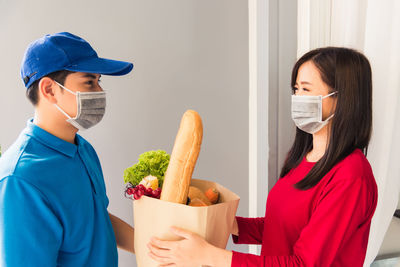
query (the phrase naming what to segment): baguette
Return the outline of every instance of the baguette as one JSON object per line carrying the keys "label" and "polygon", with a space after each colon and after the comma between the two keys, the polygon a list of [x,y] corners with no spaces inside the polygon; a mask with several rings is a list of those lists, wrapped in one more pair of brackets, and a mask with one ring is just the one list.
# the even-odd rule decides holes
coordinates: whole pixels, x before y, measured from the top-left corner
{"label": "baguette", "polygon": [[179,130],[176,137],[169,164],[164,177],[164,181],[160,199],[166,201],[177,203],[186,204],[188,195],[189,187],[193,171],[199,154],[202,141],[203,129],[201,118],[197,112],[192,110],[188,110],[184,114],[181,121]]}

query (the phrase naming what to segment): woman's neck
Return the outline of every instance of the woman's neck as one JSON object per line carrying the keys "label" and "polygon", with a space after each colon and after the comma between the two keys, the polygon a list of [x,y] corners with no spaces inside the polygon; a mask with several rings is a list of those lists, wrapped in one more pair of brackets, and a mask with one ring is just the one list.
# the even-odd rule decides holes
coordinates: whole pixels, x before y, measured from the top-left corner
{"label": "woman's neck", "polygon": [[328,140],[328,130],[330,125],[329,124],[325,126],[322,129],[317,132],[313,134],[313,149],[308,153],[306,157],[307,161],[314,162],[316,162],[323,157],[327,148]]}

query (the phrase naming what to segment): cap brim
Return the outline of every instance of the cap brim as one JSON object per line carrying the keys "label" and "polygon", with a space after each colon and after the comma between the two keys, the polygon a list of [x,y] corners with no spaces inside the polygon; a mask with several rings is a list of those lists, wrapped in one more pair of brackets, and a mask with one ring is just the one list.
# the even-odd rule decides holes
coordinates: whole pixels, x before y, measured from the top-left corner
{"label": "cap brim", "polygon": [[133,68],[133,64],[128,62],[114,60],[102,58],[89,58],[80,62],[76,64],[71,65],[65,68],[66,70],[78,72],[95,73],[107,75],[118,76],[128,74]]}

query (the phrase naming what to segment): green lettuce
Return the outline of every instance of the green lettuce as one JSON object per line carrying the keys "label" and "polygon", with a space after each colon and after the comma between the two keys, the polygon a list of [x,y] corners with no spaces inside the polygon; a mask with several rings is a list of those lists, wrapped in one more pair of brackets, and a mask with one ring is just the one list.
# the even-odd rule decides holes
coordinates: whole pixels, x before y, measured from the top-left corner
{"label": "green lettuce", "polygon": [[130,183],[134,186],[138,185],[143,178],[149,175],[157,177],[159,183],[159,187],[163,187],[162,186],[164,179],[164,175],[168,166],[170,158],[169,154],[162,150],[155,151],[151,151],[145,152],[139,156],[138,162],[132,166],[124,170],[124,183]]}

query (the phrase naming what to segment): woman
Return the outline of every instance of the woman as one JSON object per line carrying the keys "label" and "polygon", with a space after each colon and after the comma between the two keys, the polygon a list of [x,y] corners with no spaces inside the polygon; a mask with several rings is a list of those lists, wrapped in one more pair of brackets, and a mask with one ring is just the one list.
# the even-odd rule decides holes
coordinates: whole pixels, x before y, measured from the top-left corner
{"label": "woman", "polygon": [[233,242],[243,244],[262,244],[261,256],[228,251],[214,247],[197,235],[180,229],[172,229],[174,233],[184,238],[180,241],[163,241],[153,238],[149,244],[150,256],[164,266],[197,266],[201,265],[224,266],[362,266],[365,258],[371,221],[377,202],[377,188],[370,165],[365,157],[372,130],[372,93],[371,70],[368,60],[359,52],[345,48],[326,47],[314,50],[307,53],[296,62],[292,74],[292,117],[297,127],[295,140],[287,156],[278,181],[268,194],[265,218],[248,218],[236,217],[238,232],[233,235]]}

